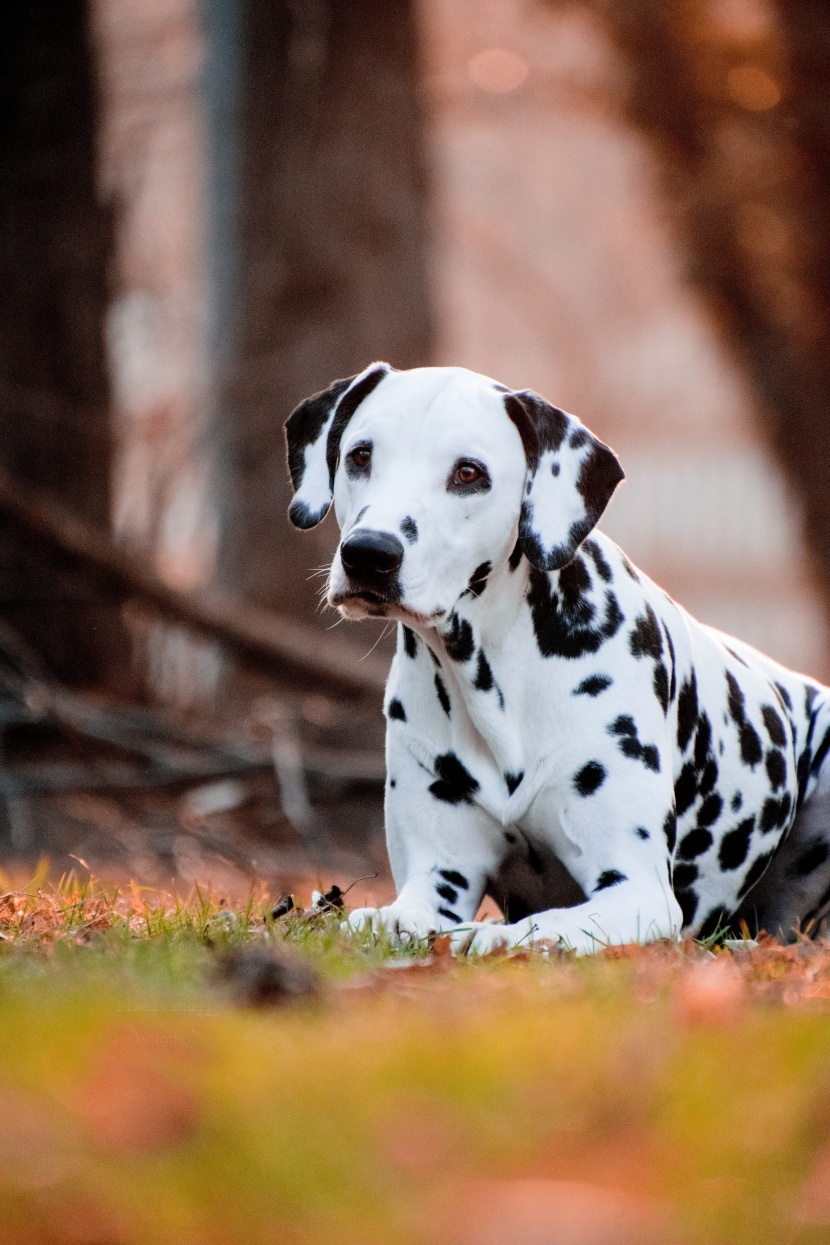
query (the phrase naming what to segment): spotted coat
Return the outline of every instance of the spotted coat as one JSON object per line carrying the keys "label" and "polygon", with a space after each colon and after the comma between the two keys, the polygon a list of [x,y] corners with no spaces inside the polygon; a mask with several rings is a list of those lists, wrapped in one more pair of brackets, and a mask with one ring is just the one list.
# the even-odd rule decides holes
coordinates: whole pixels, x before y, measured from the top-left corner
{"label": "spotted coat", "polygon": [[[613,453],[576,420],[525,391],[513,392],[462,369],[421,369],[403,374],[375,364],[333,395],[332,428],[345,393],[348,414],[339,435],[359,467],[343,465],[328,435],[329,484],[344,533],[329,584],[329,599],[349,617],[380,613],[399,620],[398,644],[387,687],[387,842],[399,897],[385,909],[359,911],[352,920],[413,935],[450,928],[456,946],[480,951],[541,937],[588,952],[606,944],[694,934],[704,937],[741,921],[787,936],[815,924],[830,899],[830,692],[695,620],[631,563],[595,525],[623,474]],[[327,501],[312,441],[299,447],[296,414],[293,462],[311,464],[318,510]],[[505,910],[506,924],[479,924],[474,919],[484,893],[491,893]],[[298,468],[296,507],[305,524],[311,509]]]}

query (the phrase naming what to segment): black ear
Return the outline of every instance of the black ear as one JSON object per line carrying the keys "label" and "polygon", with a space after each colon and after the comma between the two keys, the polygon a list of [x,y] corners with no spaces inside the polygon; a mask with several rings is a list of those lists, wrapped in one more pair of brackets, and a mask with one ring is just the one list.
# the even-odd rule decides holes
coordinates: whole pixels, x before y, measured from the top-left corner
{"label": "black ear", "polygon": [[335,381],[331,386],[301,403],[287,419],[286,428],[288,466],[295,495],[289,510],[289,518],[294,525],[303,529],[311,528],[323,519],[331,504],[334,478],[342,433],[358,406],[392,369],[386,363],[375,363],[354,377]]}
{"label": "black ear", "polygon": [[597,438],[576,418],[552,406],[531,390],[505,394],[505,408],[521,435],[528,463],[527,485],[520,516],[519,544],[533,566],[544,571],[559,570],[573,559],[579,546],[600,519],[624,473],[615,453]]}

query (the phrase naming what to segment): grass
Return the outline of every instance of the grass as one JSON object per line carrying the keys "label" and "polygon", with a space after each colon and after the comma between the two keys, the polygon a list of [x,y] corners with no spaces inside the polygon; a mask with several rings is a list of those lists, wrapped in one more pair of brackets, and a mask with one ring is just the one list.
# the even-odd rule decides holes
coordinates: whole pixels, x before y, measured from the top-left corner
{"label": "grass", "polygon": [[121,892],[73,875],[49,886],[43,870],[27,887],[7,887],[0,908],[0,1242],[78,1242],[89,1245],[334,1241],[405,1245],[542,1245],[681,1245],[812,1245],[830,1238],[830,947],[810,943],[731,950],[688,944],[614,950],[583,960],[526,952],[457,963],[441,944],[408,948],[342,934],[337,914],[269,920],[264,894],[232,908],[197,888],[185,899],[131,888]]}

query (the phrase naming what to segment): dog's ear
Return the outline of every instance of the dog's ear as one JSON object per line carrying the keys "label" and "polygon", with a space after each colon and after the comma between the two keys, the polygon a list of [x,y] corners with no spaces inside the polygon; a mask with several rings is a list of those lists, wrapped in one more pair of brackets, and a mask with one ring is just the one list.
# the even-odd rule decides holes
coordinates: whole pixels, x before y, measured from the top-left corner
{"label": "dog's ear", "polygon": [[292,412],[286,423],[287,456],[291,481],[295,494],[289,510],[290,521],[298,528],[307,529],[315,526],[324,518],[331,504],[341,437],[346,426],[359,405],[392,369],[385,363],[374,363],[354,377],[336,381],[326,389],[305,400]]}
{"label": "dog's ear", "polygon": [[615,453],[597,438],[576,418],[552,406],[532,391],[505,393],[505,409],[521,435],[528,463],[527,485],[520,516],[519,533],[520,547],[535,568],[546,571],[558,570],[572,560],[579,546],[600,519],[624,473]]}

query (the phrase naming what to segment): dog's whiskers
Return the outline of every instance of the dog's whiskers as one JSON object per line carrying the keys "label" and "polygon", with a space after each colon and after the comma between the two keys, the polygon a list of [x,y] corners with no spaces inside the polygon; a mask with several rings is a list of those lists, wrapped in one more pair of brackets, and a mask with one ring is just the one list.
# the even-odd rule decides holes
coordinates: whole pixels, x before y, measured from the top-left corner
{"label": "dog's whiskers", "polygon": [[394,622],[389,622],[385,627],[375,642],[367,653],[358,660],[361,662],[370,656],[388,633],[390,629],[395,625]]}

